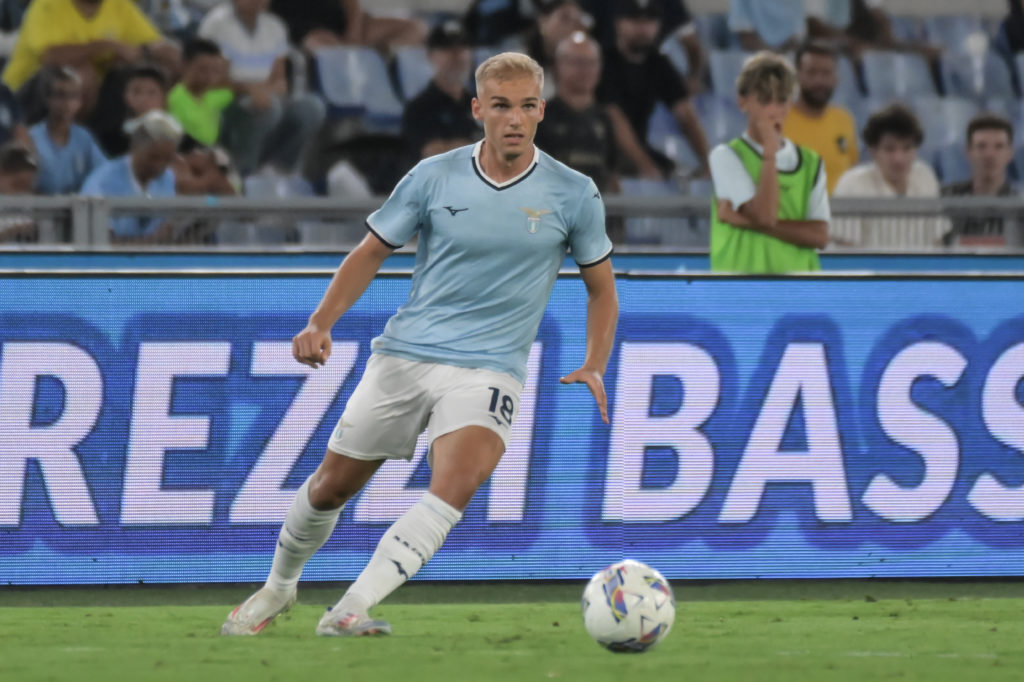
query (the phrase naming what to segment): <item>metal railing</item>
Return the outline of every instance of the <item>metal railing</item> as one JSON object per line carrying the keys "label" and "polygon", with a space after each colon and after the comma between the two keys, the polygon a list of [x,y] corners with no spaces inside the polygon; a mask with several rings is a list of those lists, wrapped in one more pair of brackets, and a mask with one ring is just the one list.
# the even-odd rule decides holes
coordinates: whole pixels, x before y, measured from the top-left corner
{"label": "metal railing", "polygon": [[[129,216],[173,222],[176,230],[169,243],[144,245],[132,244],[132,248],[202,247],[259,248],[292,245],[311,250],[335,250],[354,244],[365,235],[364,218],[383,203],[384,196],[364,199],[228,197],[124,198],[0,196],[0,227],[20,216],[30,216],[39,230],[34,241],[0,244],[0,248],[51,248],[59,244],[79,250],[118,248],[111,236],[110,221]],[[836,199],[832,200],[834,250],[922,251],[988,248],[1017,252],[1024,251],[1024,197],[951,197],[938,199]],[[682,195],[644,196],[606,195],[605,200],[610,229],[619,245],[661,249],[706,249],[708,243],[709,199]],[[1002,228],[999,239],[967,239],[964,243],[940,237],[965,224],[983,230],[996,224]]]}

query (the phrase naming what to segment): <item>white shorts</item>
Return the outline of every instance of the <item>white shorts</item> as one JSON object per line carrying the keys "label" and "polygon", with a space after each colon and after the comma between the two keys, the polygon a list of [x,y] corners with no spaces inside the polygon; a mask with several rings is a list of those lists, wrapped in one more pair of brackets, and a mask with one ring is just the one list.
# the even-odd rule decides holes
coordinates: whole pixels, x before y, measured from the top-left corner
{"label": "white shorts", "polygon": [[512,376],[492,370],[465,368],[442,364],[418,362],[376,353],[371,355],[364,372],[328,442],[329,451],[364,460],[373,460],[394,458],[411,459],[419,436],[426,427],[431,444],[438,437],[467,426],[482,426],[498,434],[507,448],[511,424],[517,415],[522,385]]}

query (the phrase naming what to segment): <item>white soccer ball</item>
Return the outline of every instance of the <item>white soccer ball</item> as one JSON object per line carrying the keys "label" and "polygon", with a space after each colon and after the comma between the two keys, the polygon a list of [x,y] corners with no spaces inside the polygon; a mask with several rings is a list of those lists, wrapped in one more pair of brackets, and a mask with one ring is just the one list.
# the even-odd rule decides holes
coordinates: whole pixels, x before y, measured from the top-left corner
{"label": "white soccer ball", "polygon": [[640,562],[628,559],[612,565],[594,575],[584,590],[581,606],[585,629],[599,644],[614,652],[643,652],[653,647],[667,635],[674,621],[675,611],[675,600],[669,583],[658,571]]}

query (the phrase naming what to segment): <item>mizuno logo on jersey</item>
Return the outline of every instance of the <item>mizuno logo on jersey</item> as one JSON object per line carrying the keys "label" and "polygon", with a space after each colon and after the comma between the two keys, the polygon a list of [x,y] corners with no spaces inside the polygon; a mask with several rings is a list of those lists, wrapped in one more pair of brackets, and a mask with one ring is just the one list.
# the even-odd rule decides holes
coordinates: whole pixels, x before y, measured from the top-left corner
{"label": "mizuno logo on jersey", "polygon": [[527,228],[530,233],[536,233],[539,227],[542,217],[551,213],[551,210],[543,209],[534,209],[526,207],[521,207],[521,210],[527,214]]}
{"label": "mizuno logo on jersey", "polygon": [[457,213],[468,210],[468,208],[454,208],[451,205],[442,207],[446,209],[450,212],[451,216],[455,216]]}

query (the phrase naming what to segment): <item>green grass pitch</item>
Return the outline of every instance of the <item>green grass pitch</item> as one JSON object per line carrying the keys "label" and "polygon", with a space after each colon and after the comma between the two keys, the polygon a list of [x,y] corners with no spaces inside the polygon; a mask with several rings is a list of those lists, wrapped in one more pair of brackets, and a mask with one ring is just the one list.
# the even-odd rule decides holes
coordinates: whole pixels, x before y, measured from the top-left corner
{"label": "green grass pitch", "polygon": [[236,682],[245,680],[437,681],[614,680],[746,681],[1007,680],[1024,680],[1024,582],[759,581],[705,584],[675,583],[677,615],[675,628],[658,648],[640,655],[612,654],[597,647],[582,629],[578,601],[583,584],[413,584],[405,586],[375,612],[393,623],[393,637],[367,639],[320,638],[312,632],[325,607],[341,594],[338,586],[303,587],[298,605],[256,638],[222,638],[217,632],[226,613],[250,592],[249,586],[40,589],[0,589],[0,678],[3,682],[152,680]]}

